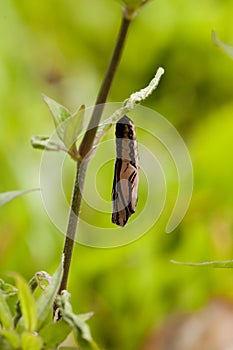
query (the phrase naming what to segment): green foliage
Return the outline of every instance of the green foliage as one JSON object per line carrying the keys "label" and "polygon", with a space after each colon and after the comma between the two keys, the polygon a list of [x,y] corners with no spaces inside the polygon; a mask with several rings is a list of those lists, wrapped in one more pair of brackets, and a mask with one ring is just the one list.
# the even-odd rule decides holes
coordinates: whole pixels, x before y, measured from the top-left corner
{"label": "green foliage", "polygon": [[16,285],[18,289],[18,296],[20,304],[20,308],[22,313],[22,319],[24,326],[23,328],[27,331],[32,332],[36,330],[37,328],[37,313],[36,304],[29,286],[23,277],[16,273],[12,273],[12,275],[15,279],[16,281]]}
{"label": "green foliage", "polygon": [[[90,318],[92,313],[84,315],[75,315],[72,311],[69,301],[64,291],[62,296],[58,297],[56,304],[58,308],[56,312],[61,314],[62,318],[56,321],[52,320],[53,307],[60,283],[63,271],[62,263],[52,277],[43,271],[35,274],[29,284],[25,281],[23,277],[15,273],[10,274],[15,278],[17,289],[12,285],[1,282],[2,287],[0,291],[0,342],[1,350],[36,350],[57,349],[59,345],[63,342],[73,330],[78,336],[77,344],[81,344],[80,350],[89,349],[99,350],[93,340],[86,322]],[[10,308],[10,299],[12,296],[12,290],[17,295],[18,299],[15,304],[15,313],[12,314]],[[34,294],[37,285],[40,290],[40,295],[36,298]],[[42,283],[46,281],[46,285]]]}
{"label": "green foliage", "polygon": [[39,332],[40,337],[43,338],[44,344],[44,348],[46,349],[55,348],[64,341],[71,332],[72,328],[67,322],[62,319],[56,322],[50,322],[45,325]]}
{"label": "green foliage", "polygon": [[[170,259],[193,261],[219,261],[233,258],[232,218],[233,206],[232,175],[233,171],[232,144],[233,124],[232,85],[233,77],[232,62],[211,41],[211,32],[214,27],[220,38],[230,44],[233,39],[232,19],[233,2],[209,0],[200,2],[155,0],[150,2],[135,20],[128,37],[128,43],[110,97],[110,101],[121,101],[151,78],[157,66],[161,65],[167,70],[158,92],[147,101],[147,105],[167,117],[176,127],[187,144],[193,161],[195,181],[191,207],[178,229],[169,236],[164,234],[164,217],[140,240],[122,248],[105,250],[78,246],[78,250],[74,252],[69,287],[72,292],[73,310],[93,309],[97,315],[91,321],[93,331],[106,349],[117,350],[122,349],[133,350],[140,349],[149,332],[172,314],[187,313],[201,307],[210,297],[220,295],[232,300],[233,281],[231,269],[192,268],[170,264]],[[0,136],[1,191],[6,191],[10,188],[38,188],[38,172],[41,154],[30,149],[28,141],[33,133],[47,134],[53,129],[47,117],[47,112],[39,97],[42,91],[73,109],[84,103],[88,106],[93,104],[113,45],[112,40],[119,26],[120,2],[107,0],[67,1],[52,0],[47,2],[3,0],[0,8],[4,19],[0,23],[1,43],[0,76],[0,117],[1,121]],[[1,277],[9,270],[16,270],[28,278],[37,270],[45,267],[51,273],[58,262],[64,238],[50,222],[38,197],[33,195],[23,197],[0,209],[0,230],[1,248],[0,255]],[[101,178],[101,195],[110,200],[113,163],[105,168],[104,184]],[[100,220],[100,212],[88,210],[87,214],[97,225]],[[142,210],[147,195],[139,185],[139,205]],[[73,174],[70,170],[65,184],[72,186]],[[9,349],[4,338],[0,337],[0,349]],[[153,145],[148,145],[149,149],[157,151]],[[138,136],[139,143],[142,136],[140,130]],[[156,196],[152,205],[157,206]]]}
{"label": "green foliage", "polygon": [[173,260],[171,260],[172,263],[177,264],[189,266],[198,267],[206,267],[223,268],[233,268],[233,260],[221,261],[214,261],[196,262],[181,262]]}
{"label": "green foliage", "polygon": [[70,113],[68,109],[47,96],[43,95],[43,98],[46,104],[47,104],[52,115],[55,127],[56,133],[60,139],[63,143],[63,145],[53,141],[49,137],[43,136],[31,136],[31,143],[34,148],[36,148],[51,151],[58,151],[62,150],[70,154],[73,159],[77,160],[78,154],[77,156],[76,142],[79,136],[83,130],[83,124],[85,113],[85,106],[81,105],[77,112],[73,114]]}
{"label": "green foliage", "polygon": [[67,147],[71,147],[78,137],[83,130],[83,121],[85,113],[85,107],[86,106],[82,105],[77,112],[73,115],[69,112],[67,108],[61,105],[52,99],[44,95],[43,96],[44,100],[48,106],[51,112],[54,122],[56,130],[58,136],[64,143]]}
{"label": "green foliage", "polygon": [[1,193],[0,194],[0,207],[4,205],[18,197],[36,190],[37,189],[32,189],[30,190],[12,191]]}
{"label": "green foliage", "polygon": [[17,294],[17,288],[14,286],[10,284],[5,282],[4,280],[0,279],[0,287],[1,295],[12,296],[16,294]]}
{"label": "green foliage", "polygon": [[98,350],[98,348],[91,335],[90,330],[86,322],[93,314],[94,313],[75,315],[72,310],[71,304],[69,303],[70,295],[67,291],[63,291],[60,296],[57,297],[57,302],[61,313],[62,319],[68,323],[75,331],[77,338],[78,343],[81,345],[82,349],[91,350]]}
{"label": "green foliage", "polygon": [[213,30],[212,34],[213,40],[216,45],[223,49],[223,51],[227,54],[233,59],[233,46],[231,46],[219,40],[216,33]]}
{"label": "green foliage", "polygon": [[49,137],[45,136],[33,135],[31,138],[31,143],[34,148],[39,149],[51,151],[58,151],[62,150],[66,152],[69,150],[62,145],[61,145],[51,140],[50,139]]}
{"label": "green foliage", "polygon": [[68,109],[47,96],[43,95],[43,98],[45,102],[48,106],[52,115],[56,130],[58,135],[62,142],[64,139],[65,129],[66,125],[65,123],[71,116],[71,114]]}
{"label": "green foliage", "polygon": [[1,335],[9,345],[11,348],[16,349],[20,348],[21,344],[21,340],[20,336],[16,331],[12,329],[13,330],[7,329],[1,329],[0,332]]}
{"label": "green foliage", "polygon": [[43,347],[43,340],[36,334],[34,334],[30,332],[25,331],[24,333],[23,331],[21,338],[22,350],[41,350]]}
{"label": "green foliage", "polygon": [[11,312],[9,307],[5,299],[5,296],[2,294],[0,294],[0,320],[3,327],[7,329],[11,329],[13,326],[13,322]]}
{"label": "green foliage", "polygon": [[85,113],[85,106],[83,105],[81,105],[77,112],[73,115],[70,118],[67,122],[66,125],[64,132],[63,138],[64,144],[68,147],[69,147],[75,143],[82,132],[84,131],[83,128]]}
{"label": "green foliage", "polygon": [[47,319],[53,307],[54,301],[55,298],[58,292],[60,284],[63,271],[62,264],[61,264],[57,270],[52,277],[52,278],[48,285],[38,299],[36,303],[37,311],[38,309],[37,315],[38,325],[37,329],[40,330],[44,323]]}

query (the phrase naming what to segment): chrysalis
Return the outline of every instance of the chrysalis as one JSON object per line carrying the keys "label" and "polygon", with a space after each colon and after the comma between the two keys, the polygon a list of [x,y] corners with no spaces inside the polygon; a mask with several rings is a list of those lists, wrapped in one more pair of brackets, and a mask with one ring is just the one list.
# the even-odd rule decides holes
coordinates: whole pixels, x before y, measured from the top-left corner
{"label": "chrysalis", "polygon": [[112,217],[112,222],[123,227],[126,224],[129,218],[136,210],[138,182],[139,181],[138,174],[139,163],[138,158],[138,153],[135,127],[133,121],[125,115],[117,122],[115,136],[116,134],[116,157],[114,175],[114,179],[112,191],[113,210]]}

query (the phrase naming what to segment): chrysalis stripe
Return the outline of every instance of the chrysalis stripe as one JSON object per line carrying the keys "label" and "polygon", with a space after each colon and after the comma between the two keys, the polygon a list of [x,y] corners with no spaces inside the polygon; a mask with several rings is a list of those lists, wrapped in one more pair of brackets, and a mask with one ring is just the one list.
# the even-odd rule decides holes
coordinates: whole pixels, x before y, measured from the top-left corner
{"label": "chrysalis stripe", "polygon": [[135,126],[132,120],[125,115],[120,119],[116,125],[116,156],[112,194],[113,209],[112,218],[112,222],[123,227],[126,224],[129,218],[136,210],[138,182],[138,171],[139,165]]}

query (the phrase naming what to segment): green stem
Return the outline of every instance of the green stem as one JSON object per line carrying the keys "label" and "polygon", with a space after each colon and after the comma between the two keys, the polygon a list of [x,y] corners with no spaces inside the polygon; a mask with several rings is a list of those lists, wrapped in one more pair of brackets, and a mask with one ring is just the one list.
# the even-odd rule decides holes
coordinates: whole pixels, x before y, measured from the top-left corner
{"label": "green stem", "polygon": [[[127,13],[125,10],[124,12],[120,29],[116,43],[109,66],[97,97],[95,107],[87,130],[82,141],[79,149],[79,153],[82,159],[85,157],[92,148],[98,125],[100,121],[103,111],[105,102],[106,102],[116,70],[119,64],[131,19],[127,18]],[[63,252],[64,256],[63,268],[64,268],[63,276],[59,290],[59,295],[63,289],[67,289],[67,284],[70,267],[76,231],[78,220],[82,197],[82,189],[84,185],[85,176],[87,165],[87,161],[83,160],[82,163],[77,162],[77,167],[70,212]]]}
{"label": "green stem", "polygon": [[59,295],[62,290],[66,289],[68,278],[73,249],[75,238],[75,236],[78,220],[82,197],[82,190],[80,180],[79,182],[80,176],[80,166],[81,166],[80,162],[77,162],[76,174],[73,191],[71,208],[70,209],[68,224],[67,229],[65,242],[63,252],[64,257],[63,266],[63,275],[59,290]]}

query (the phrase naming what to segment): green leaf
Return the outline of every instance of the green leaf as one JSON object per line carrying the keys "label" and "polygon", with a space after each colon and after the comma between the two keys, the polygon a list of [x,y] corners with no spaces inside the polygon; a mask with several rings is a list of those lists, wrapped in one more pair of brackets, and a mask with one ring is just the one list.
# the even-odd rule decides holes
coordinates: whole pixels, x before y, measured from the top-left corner
{"label": "green leaf", "polygon": [[5,329],[9,329],[13,328],[13,321],[11,312],[9,307],[5,299],[6,298],[1,292],[0,295],[0,322]]}
{"label": "green leaf", "polygon": [[16,198],[25,194],[30,193],[30,192],[40,190],[38,189],[29,189],[31,190],[26,190],[12,191],[0,193],[0,207],[11,201]]}
{"label": "green leaf", "polygon": [[45,95],[42,95],[43,98],[45,102],[48,106],[52,115],[56,130],[57,134],[63,142],[64,134],[66,126],[64,122],[69,118],[70,118],[72,114],[70,112],[67,108],[58,103],[54,100],[50,98]]}
{"label": "green leaf", "polygon": [[174,260],[169,261],[174,264],[184,265],[188,266],[201,267],[206,267],[223,268],[233,268],[233,260],[219,261],[201,262],[182,262]]}
{"label": "green leaf", "polygon": [[[14,320],[15,327],[16,327],[18,322],[20,319],[22,315],[22,313],[20,304],[20,300],[18,300],[15,307],[16,311],[15,317]],[[33,294],[38,285],[37,279],[35,275],[29,280],[28,285],[32,293]]]}
{"label": "green leaf", "polygon": [[16,349],[20,348],[21,341],[19,336],[15,330],[0,330],[0,334],[4,337],[13,348]]}
{"label": "green leaf", "polygon": [[71,117],[69,118],[65,124],[64,136],[63,141],[65,145],[69,148],[75,143],[77,139],[80,135],[83,130],[84,119],[85,115],[85,106],[81,105],[77,112]]}
{"label": "green leaf", "polygon": [[3,350],[13,350],[13,349],[3,336],[2,337],[0,333],[0,349]]}
{"label": "green leaf", "polygon": [[51,140],[50,139],[50,138],[45,136],[33,135],[31,138],[31,144],[33,148],[38,149],[46,150],[51,151],[63,151],[68,152],[68,149],[62,145]]}
{"label": "green leaf", "polygon": [[43,347],[43,342],[41,338],[37,335],[29,332],[23,332],[22,335],[22,350],[41,350]]}
{"label": "green leaf", "polygon": [[72,330],[72,327],[63,320],[62,319],[54,323],[53,321],[40,330],[39,334],[40,336],[43,340],[45,349],[49,349],[53,347],[55,347],[55,348],[65,340]]}
{"label": "green leaf", "polygon": [[215,31],[212,31],[212,38],[215,44],[220,47],[220,48],[224,50],[225,53],[233,59],[233,46],[231,46],[219,40]]}
{"label": "green leaf", "polygon": [[8,296],[12,296],[16,294],[17,294],[18,291],[16,287],[12,285],[5,282],[4,280],[0,279],[0,294],[2,294]]}
{"label": "green leaf", "polygon": [[[29,286],[32,294],[39,285],[43,290],[42,283],[44,281],[46,281],[48,284],[48,280],[51,280],[51,277],[47,272],[43,271],[38,271],[40,272],[36,272],[36,273],[31,279],[28,283]],[[16,313],[14,319],[14,323],[15,327],[16,327],[22,315],[20,304],[20,303],[19,299],[18,302],[16,304]]]}
{"label": "green leaf", "polygon": [[20,307],[21,309],[24,322],[24,326],[26,330],[30,331],[34,331],[36,329],[37,323],[37,312],[35,300],[28,284],[24,278],[15,272],[10,274],[15,278],[17,287],[18,289],[18,295],[20,303]]}
{"label": "green leaf", "polygon": [[35,280],[32,279],[31,282],[32,283],[31,288],[32,289],[34,284],[44,290],[46,286],[52,282],[52,276],[45,271],[37,271],[34,277]]}
{"label": "green leaf", "polygon": [[37,308],[38,312],[37,316],[38,322],[38,330],[40,330],[52,309],[53,308],[53,304],[59,289],[60,284],[63,272],[63,262],[62,262],[54,274],[51,279],[51,283],[46,287],[41,295],[38,299],[36,303]]}
{"label": "green leaf", "polygon": [[119,108],[108,118],[102,123],[98,126],[96,135],[94,141],[94,148],[95,150],[99,143],[100,143],[101,139],[105,134],[112,126],[114,122],[115,122],[132,110],[136,107],[136,105],[146,100],[153,92],[157,87],[161,78],[165,71],[162,67],[159,67],[154,77],[153,78],[146,87],[143,88],[138,91],[133,93],[124,101],[123,105]]}
{"label": "green leaf", "polygon": [[93,350],[98,350],[98,347],[92,338],[89,327],[86,322],[86,320],[90,318],[93,314],[94,313],[83,314],[79,315],[75,315],[72,310],[72,307],[69,301],[70,295],[67,291],[62,291],[61,296],[60,294],[57,298],[57,302],[63,320],[69,324],[74,330],[76,334],[78,342],[82,349]]}

